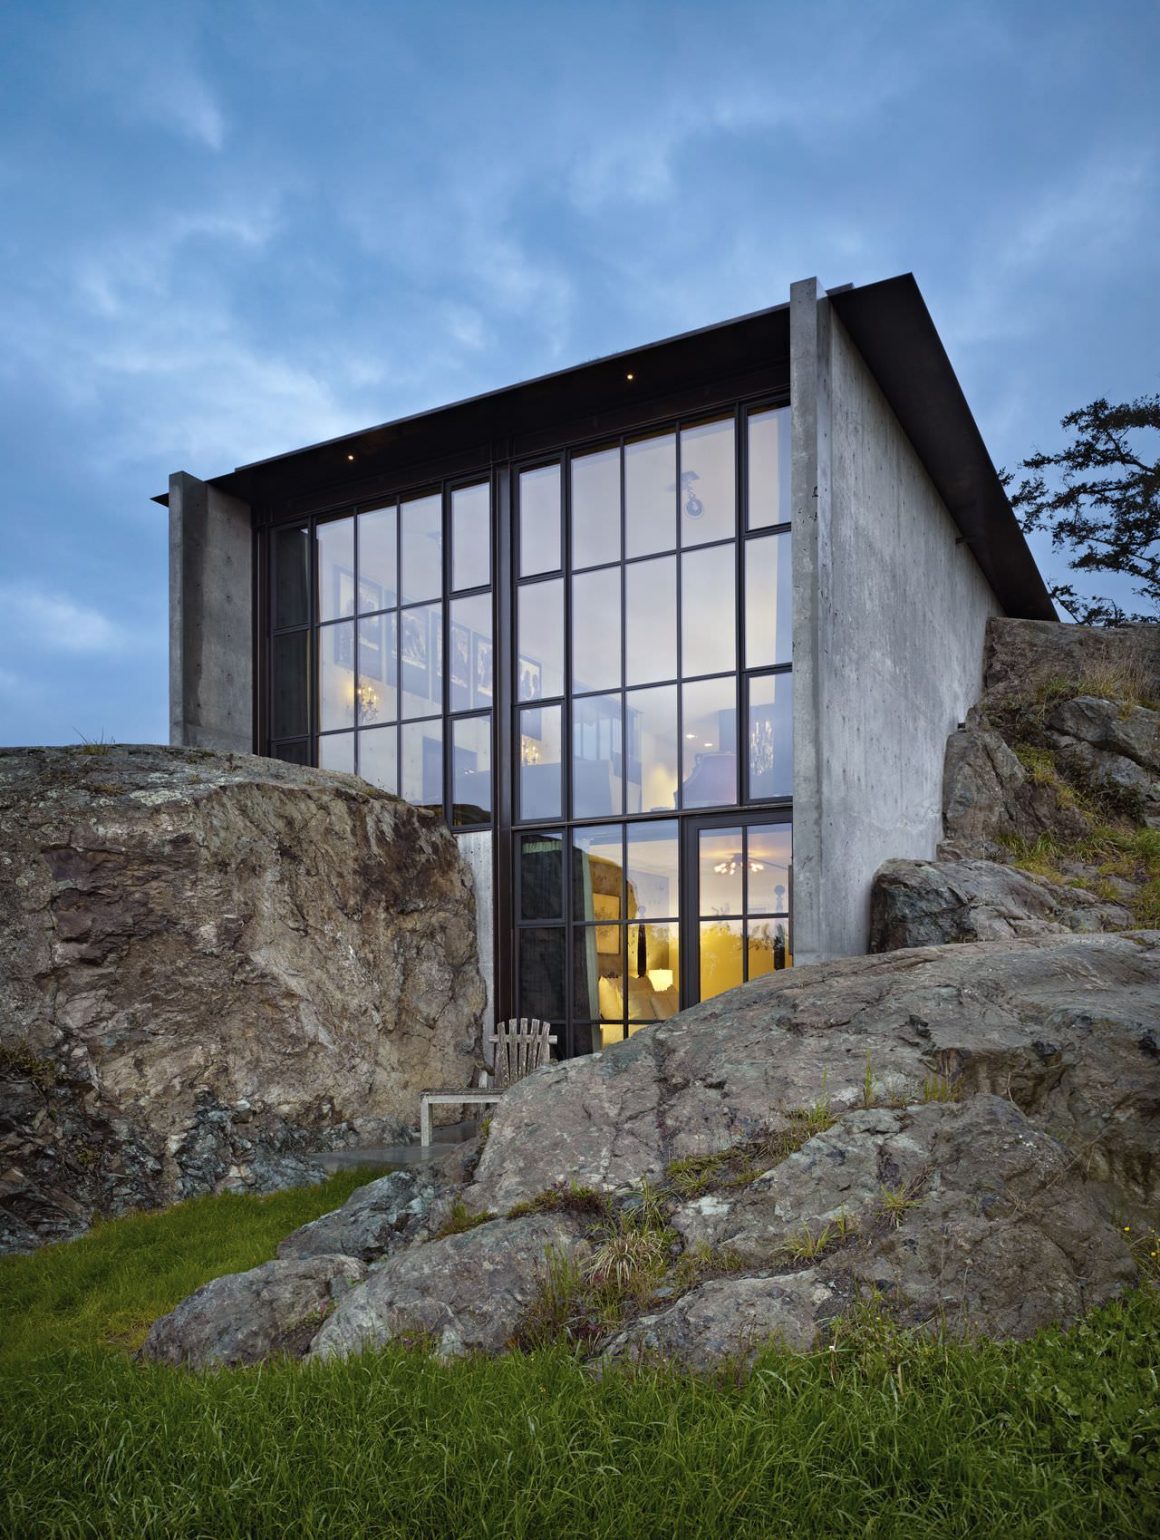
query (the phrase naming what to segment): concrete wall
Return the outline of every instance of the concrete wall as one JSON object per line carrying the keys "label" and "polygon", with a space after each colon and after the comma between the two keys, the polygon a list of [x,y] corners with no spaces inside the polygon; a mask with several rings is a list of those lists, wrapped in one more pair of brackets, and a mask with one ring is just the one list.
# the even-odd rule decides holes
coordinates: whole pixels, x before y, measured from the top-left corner
{"label": "concrete wall", "polygon": [[865,952],[870,880],[880,863],[890,857],[930,858],[941,836],[941,785],[945,740],[980,694],[985,624],[1001,607],[891,409],[838,318],[811,279],[791,290],[791,397],[793,421],[794,590],[794,881],[796,962]]}
{"label": "concrete wall", "polygon": [[170,476],[170,744],[231,751],[253,752],[253,631],[252,536],[249,506],[212,488],[185,472]]}

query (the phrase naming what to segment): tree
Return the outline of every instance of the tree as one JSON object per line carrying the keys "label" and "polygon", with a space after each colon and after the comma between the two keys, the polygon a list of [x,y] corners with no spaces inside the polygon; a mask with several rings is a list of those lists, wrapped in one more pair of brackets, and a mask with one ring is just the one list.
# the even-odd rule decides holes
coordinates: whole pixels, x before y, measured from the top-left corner
{"label": "tree", "polygon": [[[1149,612],[1127,616],[1113,599],[1077,595],[1072,584],[1055,584],[1050,593],[1079,623],[1108,625],[1124,620],[1155,620],[1160,618],[1160,456],[1149,461],[1146,446],[1156,447],[1148,432],[1160,432],[1160,394],[1113,406],[1102,397],[1062,418],[1061,427],[1072,434],[1066,448],[1054,454],[1037,452],[1020,464],[1026,475],[1010,499],[1024,530],[1050,529],[1053,547],[1072,550],[1069,566],[1074,571],[1124,574],[1135,580],[1135,592],[1151,607]],[[1050,484],[1044,472],[1055,472]]]}

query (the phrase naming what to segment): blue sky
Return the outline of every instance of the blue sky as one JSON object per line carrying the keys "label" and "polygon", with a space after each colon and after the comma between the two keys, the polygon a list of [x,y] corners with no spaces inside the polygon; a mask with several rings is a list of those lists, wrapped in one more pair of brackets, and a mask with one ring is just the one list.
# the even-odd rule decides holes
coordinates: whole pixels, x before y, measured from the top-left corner
{"label": "blue sky", "polygon": [[1160,232],[1160,8],[1151,0],[1096,4],[768,3],[362,3],[7,0],[0,10],[0,393],[0,743],[164,740],[166,735],[166,515],[149,501],[176,468],[200,475],[784,300],[793,278],[862,282],[915,272],[997,465],[1058,444],[1061,414],[1103,393],[1116,400],[1160,389],[1160,317],[1155,292]]}

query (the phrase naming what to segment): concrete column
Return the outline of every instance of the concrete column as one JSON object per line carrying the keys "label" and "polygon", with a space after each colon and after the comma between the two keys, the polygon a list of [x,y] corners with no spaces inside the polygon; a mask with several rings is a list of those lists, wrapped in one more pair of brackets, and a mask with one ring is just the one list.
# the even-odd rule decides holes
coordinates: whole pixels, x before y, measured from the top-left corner
{"label": "concrete column", "polygon": [[829,305],[819,300],[817,279],[810,278],[790,285],[791,494],[793,527],[793,715],[794,737],[793,784],[793,944],[795,963],[807,963],[825,956],[823,911],[824,867],[823,769],[824,765],[824,641],[831,606],[830,535],[831,502],[830,437]]}
{"label": "concrete column", "polygon": [[169,477],[170,549],[170,744],[253,753],[253,538],[249,506],[182,471]]}

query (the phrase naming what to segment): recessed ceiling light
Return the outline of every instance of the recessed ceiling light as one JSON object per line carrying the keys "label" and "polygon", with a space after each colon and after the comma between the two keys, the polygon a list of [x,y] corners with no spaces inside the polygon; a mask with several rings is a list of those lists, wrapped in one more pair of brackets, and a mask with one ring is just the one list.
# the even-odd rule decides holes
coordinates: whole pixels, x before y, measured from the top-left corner
{"label": "recessed ceiling light", "polygon": [[353,462],[356,458],[353,453],[348,453],[347,458],[348,462]]}
{"label": "recessed ceiling light", "polygon": [[631,371],[626,374],[626,380],[630,382],[634,380],[634,375]]}

